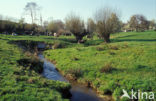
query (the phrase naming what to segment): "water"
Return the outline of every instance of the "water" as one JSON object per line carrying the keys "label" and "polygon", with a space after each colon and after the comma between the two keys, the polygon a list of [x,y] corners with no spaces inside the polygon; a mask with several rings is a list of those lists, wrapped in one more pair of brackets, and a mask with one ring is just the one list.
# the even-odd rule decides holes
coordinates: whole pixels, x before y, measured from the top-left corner
{"label": "water", "polygon": [[42,75],[47,78],[51,80],[56,80],[61,81],[68,82],[64,77],[59,74],[59,72],[58,72],[53,64],[45,59],[43,55],[41,53],[37,55],[39,56],[38,57],[44,62],[43,67],[43,71]]}
{"label": "water", "polygon": [[82,85],[78,84],[72,84],[72,87],[70,91],[72,95],[71,100],[72,101],[103,101],[105,100],[101,99],[97,96],[95,91],[94,91],[90,88],[88,88]]}
{"label": "water", "polygon": [[[104,99],[99,98],[96,93],[95,91],[94,91],[90,88],[86,87],[83,85],[78,84],[74,83],[71,84],[72,86],[71,90],[70,88],[71,95],[72,93],[71,101],[104,101]],[[43,71],[42,75],[48,79],[52,80],[56,80],[66,82],[70,82],[66,79],[58,72],[53,64],[47,60],[46,60],[42,54],[42,52],[38,54],[38,56],[44,63],[43,67]],[[42,48],[46,47],[42,44],[38,45],[38,48]]]}

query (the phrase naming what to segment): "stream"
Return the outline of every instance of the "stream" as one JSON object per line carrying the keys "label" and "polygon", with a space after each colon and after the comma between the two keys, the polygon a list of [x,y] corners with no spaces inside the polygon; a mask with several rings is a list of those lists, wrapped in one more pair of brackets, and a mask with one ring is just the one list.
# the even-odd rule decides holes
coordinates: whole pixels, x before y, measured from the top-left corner
{"label": "stream", "polygon": [[[72,83],[71,86],[72,86],[70,90],[70,92],[72,96],[70,100],[71,101],[106,101],[106,100],[101,98],[97,96],[97,93],[93,90],[91,89],[93,88],[89,88],[81,84],[81,85],[77,83]],[[39,59],[43,61],[44,62],[43,67],[43,71],[42,75],[46,78],[52,80],[56,80],[64,82],[70,82],[62,76],[56,69],[54,65],[55,64],[53,64],[49,61],[45,59],[42,53],[44,51],[40,51],[38,54]],[[46,46],[43,44],[38,44],[38,48],[39,50],[44,48]]]}

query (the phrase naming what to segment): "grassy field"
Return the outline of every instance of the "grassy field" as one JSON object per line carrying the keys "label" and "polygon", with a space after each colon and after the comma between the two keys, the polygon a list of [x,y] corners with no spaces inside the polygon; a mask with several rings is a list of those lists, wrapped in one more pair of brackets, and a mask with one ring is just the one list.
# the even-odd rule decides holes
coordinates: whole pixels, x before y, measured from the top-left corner
{"label": "grassy field", "polygon": [[[68,90],[70,87],[70,85],[66,83],[56,81],[48,80],[42,77],[39,73],[41,71],[42,67],[42,62],[38,61],[33,57],[29,56],[29,57],[22,53],[22,50],[17,47],[18,46],[11,44],[7,44],[14,39],[10,36],[0,36],[0,101],[51,101],[49,100],[54,101],[52,100],[59,101],[68,101],[68,99],[62,98],[61,92],[63,91],[61,90]],[[21,39],[25,37],[15,37]]]}
{"label": "grassy field", "polygon": [[[45,43],[49,44],[48,49],[53,48],[53,49],[45,51],[44,54],[47,58],[54,62],[57,68],[61,71],[63,75],[72,80],[76,80],[81,83],[83,83],[96,89],[102,95],[108,94],[112,94],[115,100],[121,100],[120,97],[122,94],[122,89],[126,89],[127,91],[131,91],[131,89],[145,91],[152,91],[156,94],[156,32],[152,31],[148,31],[144,32],[132,32],[113,34],[111,36],[111,43],[105,44],[102,39],[98,39],[96,36],[93,40],[84,39],[88,40],[82,44],[77,44],[73,36],[66,37],[62,36],[57,38],[50,36],[18,36],[4,35],[0,35],[0,100],[11,100],[28,101],[51,100],[67,100],[62,97],[60,93],[62,89],[69,89],[71,85],[46,79],[37,74],[40,69],[36,64],[32,70],[31,68],[31,64],[27,66],[23,66],[19,65],[18,61],[23,59],[27,56],[21,52],[21,50],[15,45],[10,43],[17,41],[24,40],[45,42]],[[31,57],[27,57],[28,60],[35,61]]]}
{"label": "grassy field", "polygon": [[[49,50],[44,53],[49,60],[55,61],[56,65],[57,68],[62,71],[63,75],[65,75],[69,78],[70,77],[70,79],[75,79],[79,82],[87,84],[91,84],[92,87],[96,88],[99,93],[103,95],[106,94],[112,94],[115,99],[115,100],[119,100],[119,98],[122,94],[122,89],[126,89],[127,91],[131,91],[132,88],[136,91],[140,90],[141,91],[152,91],[156,93],[156,37],[156,32],[150,31],[146,31],[148,32],[135,32],[123,33],[115,34],[111,36],[112,43],[108,44],[102,43],[102,41],[97,39],[93,40],[90,40],[86,43],[85,43],[83,47],[77,47],[60,49],[53,50]],[[71,78],[72,75],[73,78]]]}

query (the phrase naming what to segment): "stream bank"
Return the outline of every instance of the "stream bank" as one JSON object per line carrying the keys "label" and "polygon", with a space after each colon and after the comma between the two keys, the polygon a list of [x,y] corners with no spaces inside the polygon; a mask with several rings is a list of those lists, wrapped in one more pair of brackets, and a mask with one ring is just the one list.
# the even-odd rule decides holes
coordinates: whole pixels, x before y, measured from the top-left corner
{"label": "stream bank", "polygon": [[[46,48],[46,44],[43,42],[30,42],[31,44],[32,45],[26,44],[26,46],[22,45],[19,45],[20,47],[22,46],[23,49],[28,51],[32,52],[37,55],[40,60],[43,61],[43,70],[42,75],[46,78],[52,80],[54,80],[71,83],[70,95],[68,91],[62,91],[62,93],[66,93],[61,95],[65,96],[64,95],[69,97],[71,101],[112,101],[112,98],[110,97],[107,98],[99,97],[96,91],[90,87],[88,87],[85,85],[81,84],[77,82],[74,82],[70,80],[67,78],[66,78],[59,73],[57,68],[49,61],[45,59],[42,53],[43,53],[43,52]],[[24,40],[23,42],[25,43]]]}

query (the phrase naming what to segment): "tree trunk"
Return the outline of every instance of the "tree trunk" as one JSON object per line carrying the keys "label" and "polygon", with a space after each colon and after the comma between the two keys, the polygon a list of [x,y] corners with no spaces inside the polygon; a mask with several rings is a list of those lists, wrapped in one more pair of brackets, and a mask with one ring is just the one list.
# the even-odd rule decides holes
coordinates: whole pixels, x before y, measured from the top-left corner
{"label": "tree trunk", "polygon": [[110,34],[106,34],[104,37],[104,41],[107,43],[108,43],[112,42],[110,40]]}
{"label": "tree trunk", "polygon": [[34,24],[34,22],[33,11],[31,9],[31,14],[32,24]]}

